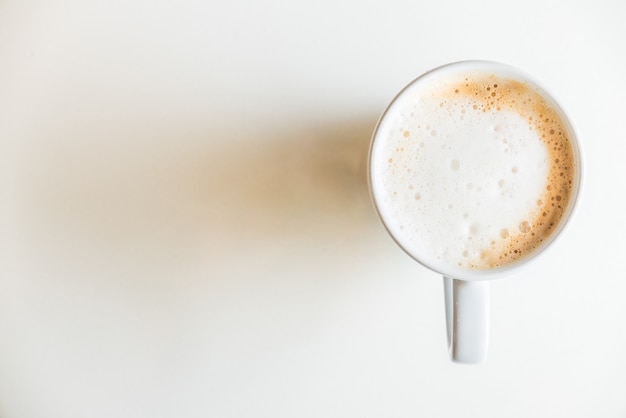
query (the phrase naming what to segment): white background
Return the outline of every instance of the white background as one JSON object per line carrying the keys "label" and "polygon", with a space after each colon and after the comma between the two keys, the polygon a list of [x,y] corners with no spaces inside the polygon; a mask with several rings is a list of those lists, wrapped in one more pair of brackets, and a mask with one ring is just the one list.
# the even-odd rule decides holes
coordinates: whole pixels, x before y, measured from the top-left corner
{"label": "white background", "polygon": [[[626,7],[621,1],[329,1],[294,1],[0,0],[0,418],[146,417],[626,417],[626,302],[624,200],[624,99],[626,95]],[[579,129],[586,157],[585,193],[577,215],[565,236],[539,261],[517,276],[492,282],[491,346],[487,364],[477,367],[452,364],[446,352],[442,280],[407,257],[385,233],[370,204],[365,181],[365,163],[370,134],[381,111],[400,88],[427,69],[452,61],[477,58],[501,61],[522,68],[548,87],[561,101]]]}

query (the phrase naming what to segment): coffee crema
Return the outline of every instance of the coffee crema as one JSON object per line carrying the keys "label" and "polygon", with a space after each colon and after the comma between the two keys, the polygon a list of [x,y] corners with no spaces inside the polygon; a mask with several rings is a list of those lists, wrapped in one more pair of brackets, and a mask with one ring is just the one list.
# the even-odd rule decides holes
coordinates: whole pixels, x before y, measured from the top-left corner
{"label": "coffee crema", "polygon": [[577,170],[569,126],[552,100],[537,87],[524,80],[479,70],[448,72],[409,86],[389,109],[378,129],[371,162],[372,182],[377,194],[378,208],[387,226],[407,252],[424,256],[433,264],[444,263],[464,269],[491,269],[514,263],[532,253],[554,232],[569,208]]}

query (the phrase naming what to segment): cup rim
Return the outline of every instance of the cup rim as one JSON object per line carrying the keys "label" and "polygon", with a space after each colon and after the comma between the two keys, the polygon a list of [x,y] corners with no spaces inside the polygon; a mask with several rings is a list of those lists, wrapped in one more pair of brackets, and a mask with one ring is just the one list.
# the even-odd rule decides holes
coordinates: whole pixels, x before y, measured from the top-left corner
{"label": "cup rim", "polygon": [[[582,192],[584,167],[579,133],[574,123],[558,98],[541,83],[521,69],[504,63],[488,60],[463,60],[441,65],[423,73],[415,78],[399,91],[389,103],[379,118],[373,132],[368,153],[367,168],[368,187],[372,203],[378,216],[389,235],[402,250],[421,265],[436,273],[459,280],[474,281],[495,279],[511,275],[520,271],[546,253],[563,234],[570,224],[578,208]],[[542,95],[560,115],[569,131],[572,148],[576,165],[572,197],[569,202],[568,207],[557,227],[546,240],[529,254],[521,259],[505,265],[488,269],[460,269],[455,266],[434,266],[419,255],[408,250],[395,235],[385,218],[376,197],[375,182],[373,178],[372,164],[374,156],[374,150],[383,123],[393,107],[404,95],[416,85],[434,74],[447,70],[451,70],[455,67],[478,70],[491,70],[514,74],[522,80],[526,81]]]}

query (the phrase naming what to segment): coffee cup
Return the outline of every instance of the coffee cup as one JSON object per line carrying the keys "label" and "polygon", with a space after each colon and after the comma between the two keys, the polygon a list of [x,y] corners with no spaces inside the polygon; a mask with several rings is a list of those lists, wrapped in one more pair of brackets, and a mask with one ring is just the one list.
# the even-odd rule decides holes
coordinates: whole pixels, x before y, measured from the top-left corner
{"label": "coffee cup", "polygon": [[457,363],[475,364],[483,362],[487,356],[489,333],[489,280],[508,276],[527,266],[550,247],[569,224],[580,197],[582,178],[582,161],[578,137],[572,122],[551,94],[521,70],[504,64],[488,61],[462,61],[435,68],[412,81],[392,100],[382,115],[374,131],[369,154],[368,177],[371,196],[378,215],[390,235],[405,252],[425,267],[443,276],[448,344],[451,359]]}

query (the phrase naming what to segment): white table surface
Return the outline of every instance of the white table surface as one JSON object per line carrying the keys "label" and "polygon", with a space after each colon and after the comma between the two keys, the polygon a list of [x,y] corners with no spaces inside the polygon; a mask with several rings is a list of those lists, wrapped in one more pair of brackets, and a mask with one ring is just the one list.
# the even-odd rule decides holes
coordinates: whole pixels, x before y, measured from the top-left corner
{"label": "white table surface", "polygon": [[[0,418],[146,417],[626,417],[626,350],[625,199],[626,5],[620,1],[383,1],[295,1],[0,0]],[[365,182],[365,163],[370,134],[380,113],[399,89],[426,69],[449,62],[469,58],[491,59],[518,66],[536,77],[559,98],[578,126],[585,152],[586,178],[583,201],[571,228],[549,253],[521,274],[491,283],[491,343],[488,361],[480,367],[453,365],[446,354],[442,278],[411,261],[388,237],[370,205]]]}

